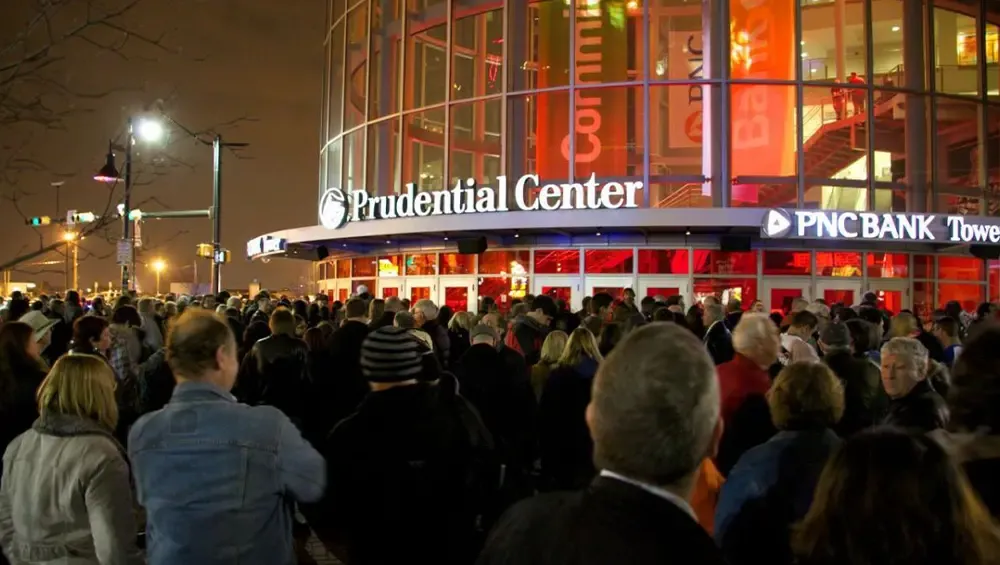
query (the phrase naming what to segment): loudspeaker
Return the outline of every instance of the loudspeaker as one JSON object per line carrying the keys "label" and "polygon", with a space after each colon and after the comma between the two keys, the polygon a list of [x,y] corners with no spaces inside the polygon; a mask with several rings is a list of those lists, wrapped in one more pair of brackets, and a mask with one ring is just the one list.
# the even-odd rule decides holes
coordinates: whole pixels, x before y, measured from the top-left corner
{"label": "loudspeaker", "polygon": [[475,238],[466,238],[457,240],[458,250],[459,254],[480,254],[486,251],[488,247],[487,240],[485,237],[479,237]]}
{"label": "loudspeaker", "polygon": [[751,236],[743,236],[725,235],[720,238],[720,247],[721,251],[736,252],[746,252],[751,250]]}
{"label": "loudspeaker", "polygon": [[990,245],[970,245],[969,250],[972,255],[980,259],[991,260],[1000,259],[1000,246]]}
{"label": "loudspeaker", "polygon": [[315,261],[321,261],[325,259],[329,256],[329,251],[327,247],[322,245],[317,247],[304,249],[294,252],[294,255],[299,258],[304,258]]}

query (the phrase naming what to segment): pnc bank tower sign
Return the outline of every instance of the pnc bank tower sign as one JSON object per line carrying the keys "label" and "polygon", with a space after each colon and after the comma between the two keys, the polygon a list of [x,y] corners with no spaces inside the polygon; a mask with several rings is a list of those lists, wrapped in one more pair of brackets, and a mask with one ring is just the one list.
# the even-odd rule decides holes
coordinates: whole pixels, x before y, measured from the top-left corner
{"label": "pnc bank tower sign", "polygon": [[453,188],[439,191],[418,191],[415,183],[408,183],[400,193],[385,195],[372,195],[363,190],[355,190],[349,194],[339,188],[329,188],[321,195],[319,203],[319,217],[321,225],[328,229],[339,229],[349,222],[382,219],[428,217],[514,211],[557,211],[638,208],[637,199],[643,187],[643,182],[598,182],[594,173],[586,181],[555,184],[541,184],[538,175],[528,174],[511,183],[506,176],[498,176],[493,186],[477,184],[473,179],[457,182]]}

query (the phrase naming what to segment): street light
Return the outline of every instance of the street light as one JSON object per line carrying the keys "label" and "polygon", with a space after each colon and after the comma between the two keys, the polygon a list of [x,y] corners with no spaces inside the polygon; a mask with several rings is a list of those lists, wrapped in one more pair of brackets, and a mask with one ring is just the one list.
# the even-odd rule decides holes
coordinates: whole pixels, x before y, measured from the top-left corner
{"label": "street light", "polygon": [[63,241],[66,242],[66,273],[65,282],[67,290],[77,288],[78,284],[78,247],[76,244],[78,233],[71,231],[67,231],[62,234]]}
{"label": "street light", "polygon": [[166,263],[161,259],[157,259],[152,262],[152,267],[155,272],[156,276],[156,295],[159,296],[160,292],[160,275],[162,271],[166,268]]}
{"label": "street light", "polygon": [[[129,289],[135,270],[135,245],[134,234],[131,228],[130,214],[131,210],[130,200],[132,185],[132,148],[136,141],[137,136],[144,141],[154,142],[163,137],[163,125],[157,121],[149,119],[140,119],[137,125],[131,116],[127,121],[125,149],[123,213],[123,231],[122,240],[128,247],[128,260],[124,260],[121,266],[121,286],[123,294]],[[113,142],[109,142],[109,149],[105,164],[95,176],[95,180],[102,182],[117,182],[121,177],[115,165],[114,146]]]}

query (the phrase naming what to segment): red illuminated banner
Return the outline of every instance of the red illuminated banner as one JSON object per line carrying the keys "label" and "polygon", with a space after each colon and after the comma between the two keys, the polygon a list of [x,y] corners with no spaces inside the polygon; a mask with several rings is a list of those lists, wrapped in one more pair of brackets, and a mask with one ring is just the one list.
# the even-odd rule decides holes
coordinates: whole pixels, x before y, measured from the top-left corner
{"label": "red illuminated banner", "polygon": [[[569,126],[569,110],[562,96],[543,95],[537,97],[536,170],[540,178],[550,180],[565,179],[570,169],[571,135],[575,146],[574,168],[576,176],[625,174],[627,163],[627,122],[623,119],[627,114],[627,90],[621,87],[592,90],[588,87],[627,80],[627,20],[625,2],[621,0],[572,0],[572,2],[547,1],[538,7],[538,88],[566,86],[571,79],[578,89],[570,102],[575,112],[572,130]],[[570,9],[575,8],[575,20],[571,29]],[[570,69],[571,76],[562,76],[559,69]],[[571,49],[573,54],[573,69],[569,67]]]}
{"label": "red illuminated banner", "polygon": [[[734,176],[751,175],[784,176],[794,173],[794,89],[782,86],[748,85],[732,85],[732,168]],[[794,20],[795,0],[731,0],[732,36],[731,70],[733,79],[759,79],[786,80],[794,76],[795,55],[794,42],[795,25]],[[742,199],[756,202],[756,194],[744,194]]]}

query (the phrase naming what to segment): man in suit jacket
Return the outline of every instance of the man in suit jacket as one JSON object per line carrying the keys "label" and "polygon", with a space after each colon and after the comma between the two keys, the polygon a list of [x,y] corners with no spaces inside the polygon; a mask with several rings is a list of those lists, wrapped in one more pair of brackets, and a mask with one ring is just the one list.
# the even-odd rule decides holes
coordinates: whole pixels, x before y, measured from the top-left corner
{"label": "man in suit jacket", "polygon": [[478,561],[479,565],[604,565],[612,563],[649,564],[680,563],[721,564],[725,562],[709,535],[698,525],[689,501],[701,461],[714,455],[722,431],[718,385],[713,361],[693,333],[673,323],[652,323],[630,333],[601,364],[596,376],[586,418],[594,443],[594,464],[602,472],[587,489],[579,492],[550,493],[520,502],[506,513],[494,528]]}
{"label": "man in suit jacket", "polygon": [[732,336],[730,330],[726,327],[723,307],[717,302],[705,304],[703,322],[706,328],[703,342],[715,364],[720,365],[732,360],[735,353],[732,343]]}

